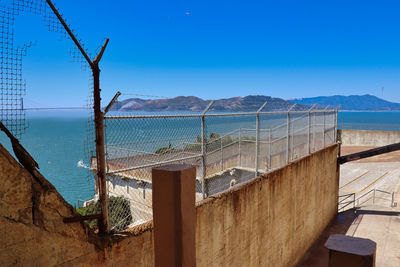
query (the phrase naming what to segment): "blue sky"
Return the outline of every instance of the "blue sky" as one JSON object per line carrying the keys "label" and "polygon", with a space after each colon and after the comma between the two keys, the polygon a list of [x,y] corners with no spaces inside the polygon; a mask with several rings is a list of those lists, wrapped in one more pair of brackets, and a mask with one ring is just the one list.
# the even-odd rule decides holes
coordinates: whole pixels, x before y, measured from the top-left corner
{"label": "blue sky", "polygon": [[[104,37],[110,37],[110,42],[102,61],[101,85],[105,102],[109,100],[117,90],[128,93],[168,96],[194,95],[207,99],[261,94],[288,99],[293,98],[340,94],[370,94],[400,103],[400,1],[189,1],[130,1],[58,0],[57,5],[72,26],[91,50],[95,50],[101,43]],[[36,39],[38,43],[28,51],[28,56],[24,58],[24,76],[27,81],[26,106],[84,106],[88,91],[87,73],[81,71],[79,64],[70,62],[69,41],[58,41],[58,36],[47,31],[39,17],[31,15],[22,15],[17,18],[15,27],[17,44]]]}

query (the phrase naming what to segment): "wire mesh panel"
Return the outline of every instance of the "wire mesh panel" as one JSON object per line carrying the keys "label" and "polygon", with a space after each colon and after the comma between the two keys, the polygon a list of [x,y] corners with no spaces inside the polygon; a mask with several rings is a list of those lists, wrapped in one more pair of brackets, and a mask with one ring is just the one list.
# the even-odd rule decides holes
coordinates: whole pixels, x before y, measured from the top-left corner
{"label": "wire mesh panel", "polygon": [[[63,16],[51,1],[41,0],[2,0],[0,3],[0,56],[0,120],[22,144],[26,145],[25,140],[20,138],[26,129],[24,99],[26,89],[26,85],[22,75],[23,71],[23,59],[27,54],[29,47],[41,41],[29,41],[20,45],[17,44],[18,39],[25,36],[26,31],[34,30],[34,23],[24,23],[24,34],[19,34],[16,30],[18,23],[16,23],[16,18],[21,15],[30,14],[38,15],[49,32],[55,33],[59,40],[67,40],[70,44],[70,54],[72,61],[80,63],[80,67],[84,70],[89,70],[90,66],[83,55],[86,53],[86,58],[92,58],[91,54],[71,28],[66,22]],[[90,158],[94,156],[96,152],[94,138],[94,132],[93,117],[89,119],[87,131],[87,141],[85,147],[87,157],[85,160],[84,155],[80,155],[80,160],[76,163],[78,168],[84,168],[88,170],[88,177],[75,174],[78,173],[70,169],[60,171],[56,169],[49,173],[57,171],[57,178],[52,181],[58,189],[71,204],[79,199],[75,196],[79,195],[86,200],[92,198],[92,193],[94,189],[94,178],[87,165]],[[90,75],[89,82],[90,95],[88,101],[88,107],[93,109],[93,80]],[[78,210],[79,213],[88,211],[85,201],[80,200],[78,206],[86,206]],[[53,145],[55,147],[62,138],[56,138],[60,140],[55,141],[48,139],[46,145]],[[58,182],[57,179],[61,180],[65,176],[75,176],[67,181]],[[98,213],[97,206],[93,205],[91,212]],[[63,193],[74,192],[72,197],[68,197]],[[51,160],[61,160],[59,159],[49,158],[45,161],[50,164]],[[87,184],[88,188],[83,189],[83,184]],[[38,124],[39,119],[30,125]],[[46,174],[47,178],[52,179],[51,175]],[[40,170],[46,172],[46,166]],[[52,76],[47,71],[46,76]],[[41,133],[45,140],[47,136]],[[39,159],[39,164],[43,166]],[[79,50],[77,45],[79,42]],[[57,94],[60,92],[53,92]]]}
{"label": "wire mesh panel", "polygon": [[[215,114],[205,118],[205,135],[207,136],[206,143],[206,172],[205,183],[206,195],[209,196],[223,191],[249,178],[243,177],[249,175],[243,168],[250,168],[254,178],[254,163],[255,127],[255,115],[221,115],[219,116]],[[233,174],[233,168],[241,168],[241,171],[237,171]],[[253,149],[252,154],[250,151]]]}
{"label": "wire mesh panel", "polygon": [[[199,117],[187,117],[178,115],[164,116],[150,116],[139,117],[106,117],[105,124],[108,189],[109,197],[122,197],[123,201],[129,203],[129,215],[132,220],[128,223],[134,225],[152,218],[151,202],[152,196],[152,185],[151,172],[152,168],[168,164],[186,163],[196,166],[197,186],[196,192],[201,193],[201,176],[202,172],[201,165],[201,121]],[[124,220],[128,213],[127,207],[124,211],[124,216],[115,214],[119,220]],[[117,222],[111,221],[111,227],[118,227]],[[116,204],[110,206],[111,210],[115,209]]]}
{"label": "wire mesh panel", "polygon": [[335,125],[336,113],[331,111],[327,111],[326,113],[325,111],[325,146],[331,145],[332,144],[336,142],[335,137],[335,133],[336,129]]}
{"label": "wire mesh panel", "polygon": [[324,119],[324,113],[319,111],[315,111],[313,115],[313,128],[312,126],[313,132],[313,141],[312,139],[313,146],[313,152],[317,151],[323,148],[324,146],[324,133],[323,135],[324,127],[323,123]]}
{"label": "wire mesh panel", "polygon": [[298,113],[291,115],[291,142],[290,146],[291,148],[290,154],[291,156],[291,161],[298,159],[308,154],[308,132],[309,128],[308,121],[308,113]]}
{"label": "wire mesh panel", "polygon": [[[196,201],[224,191],[272,169],[281,167],[291,161],[307,155],[311,147],[315,150],[323,147],[323,134],[324,127],[323,112],[294,111],[289,113],[285,112],[232,113],[214,112],[192,113],[179,112],[170,112],[163,114],[149,112],[130,114],[109,115],[105,117],[105,125],[107,169],[107,180],[111,225],[112,229],[121,230],[128,226],[137,225],[152,219],[152,183],[151,172],[152,168],[168,164],[184,163],[196,166]],[[332,120],[325,120],[325,124],[332,123]],[[91,166],[95,168],[95,159]]]}
{"label": "wire mesh panel", "polygon": [[287,133],[288,133],[287,127],[288,127],[286,115],[281,117],[282,118],[280,123],[276,125],[272,125],[270,129],[271,135],[271,139],[270,144],[271,142],[270,163],[271,169],[282,167],[286,164],[287,148],[288,137]]}

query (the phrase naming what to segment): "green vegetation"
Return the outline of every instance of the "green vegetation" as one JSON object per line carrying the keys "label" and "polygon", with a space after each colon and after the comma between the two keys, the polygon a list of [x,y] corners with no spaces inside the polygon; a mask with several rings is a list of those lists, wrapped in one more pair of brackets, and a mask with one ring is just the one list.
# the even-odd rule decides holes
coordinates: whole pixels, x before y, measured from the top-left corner
{"label": "green vegetation", "polygon": [[172,147],[171,143],[168,143],[170,144],[166,147],[164,147],[158,148],[155,152],[156,154],[160,154],[168,152],[178,152],[179,150]]}
{"label": "green vegetation", "polygon": [[[167,147],[163,147],[159,148],[154,152],[157,154],[161,154],[167,152],[174,152],[191,151],[195,152],[197,151],[201,151],[201,147],[202,139],[200,135],[198,135],[196,139],[196,143],[190,144],[185,146],[184,149],[178,149],[173,147],[170,142]],[[220,147],[221,145],[221,137],[218,133],[212,132],[211,132],[209,136],[209,138],[205,137],[205,142],[207,145],[207,147]],[[239,137],[233,138],[232,137],[228,135],[223,137],[222,138],[222,145],[225,146],[230,144],[239,140]],[[257,137],[253,136],[242,136],[240,141],[255,141]]]}
{"label": "green vegetation", "polygon": [[[118,231],[124,230],[132,221],[132,218],[128,200],[127,200],[122,197],[113,197],[113,196],[109,198],[109,218],[111,227],[115,227],[114,229]],[[94,202],[89,204],[85,207],[81,207],[76,210],[81,216],[87,215],[100,214],[100,202]],[[97,228],[97,220],[89,220],[88,223],[89,227],[93,229]]]}

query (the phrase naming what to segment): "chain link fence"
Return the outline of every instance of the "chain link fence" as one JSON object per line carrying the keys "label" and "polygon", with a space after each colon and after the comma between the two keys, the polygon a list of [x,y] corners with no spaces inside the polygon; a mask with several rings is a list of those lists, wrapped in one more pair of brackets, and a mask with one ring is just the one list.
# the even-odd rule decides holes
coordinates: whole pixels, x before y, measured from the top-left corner
{"label": "chain link fence", "polygon": [[[265,173],[284,166],[289,163],[334,143],[336,139],[337,121],[337,109],[323,110],[317,109],[276,111],[263,112],[260,107],[258,112],[227,113],[208,111],[213,103],[202,112],[170,112],[164,113],[144,112],[140,114],[113,114],[104,116],[107,175],[107,189],[109,200],[109,214],[111,230],[122,230],[129,226],[135,226],[152,219],[152,186],[151,169],[163,165],[184,163],[196,166],[196,202],[222,192]],[[96,171],[96,159],[92,157],[91,170]]]}

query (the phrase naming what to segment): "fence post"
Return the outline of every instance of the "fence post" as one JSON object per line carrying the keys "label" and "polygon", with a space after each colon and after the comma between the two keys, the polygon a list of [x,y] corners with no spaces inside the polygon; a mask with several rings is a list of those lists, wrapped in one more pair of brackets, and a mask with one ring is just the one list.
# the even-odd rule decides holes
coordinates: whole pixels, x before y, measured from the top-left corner
{"label": "fence post", "polygon": [[335,128],[334,137],[334,141],[336,144],[338,140],[337,140],[338,124],[338,111],[341,107],[341,105],[338,105],[335,110],[334,115],[334,130]]}
{"label": "fence post", "polygon": [[323,148],[327,147],[326,146],[326,135],[325,137],[326,133],[326,110],[328,109],[329,105],[324,109],[323,114]]}
{"label": "fence post", "polygon": [[311,111],[316,105],[315,103],[308,111],[308,124],[307,141],[307,148],[308,154],[311,154],[311,144],[310,146],[311,138],[310,136],[311,132]]}
{"label": "fence post", "polygon": [[96,165],[97,173],[96,172],[99,188],[99,199],[102,216],[98,227],[101,234],[109,232],[108,214],[106,182],[106,164],[105,155],[104,132],[104,115],[101,110],[100,79],[100,72],[99,63],[108,44],[109,40],[108,37],[93,62],[87,54],[80,43],[57,10],[51,0],[45,0],[54,13],[68,34],[90,66],[92,71],[93,81],[93,103],[96,141],[95,139],[96,147],[96,155],[97,167]]}
{"label": "fence post", "polygon": [[96,146],[97,176],[99,184],[99,199],[102,217],[101,218],[99,226],[99,232],[103,233],[108,233],[110,228],[109,222],[108,201],[107,191],[106,170],[106,166],[104,134],[104,115],[101,110],[100,81],[100,70],[98,64],[101,58],[108,43],[108,39],[107,39],[100,52],[94,60],[92,66],[93,82],[94,110],[95,122],[96,142]]}
{"label": "fence post", "polygon": [[290,163],[289,162],[289,139],[290,131],[289,133],[290,129],[290,114],[288,111],[287,116],[287,133],[286,140],[287,138],[286,147],[286,164]]}
{"label": "fence post", "polygon": [[221,152],[221,171],[225,170],[223,168],[223,144],[222,137],[220,138]]}
{"label": "fence post", "polygon": [[262,106],[257,110],[256,119],[256,142],[255,159],[255,177],[259,176],[258,175],[259,156],[259,136],[260,132],[259,119],[259,114],[266,105],[268,103],[266,102],[268,101],[264,102]]}
{"label": "fence post", "polygon": [[294,159],[294,136],[295,138],[294,122],[295,121],[294,119],[291,127],[290,145],[290,152],[291,150],[290,155],[291,161],[295,160]]}
{"label": "fence post", "polygon": [[323,148],[325,148],[325,141],[326,143],[325,136],[325,121],[326,117],[325,119],[326,113],[324,110],[323,115]]}
{"label": "fence post", "polygon": [[238,151],[239,149],[238,154],[239,154],[238,157],[239,157],[238,162],[239,167],[241,167],[241,133],[242,129],[240,126],[239,133],[239,146]]}
{"label": "fence post", "polygon": [[311,129],[310,130],[311,126],[311,115],[309,110],[308,113],[308,125],[307,140],[307,150],[308,154],[311,154],[311,148],[310,143],[311,139],[310,141],[311,137],[310,139]]}
{"label": "fence post", "polygon": [[296,104],[294,104],[294,105],[290,107],[287,113],[287,133],[286,140],[287,138],[286,147],[286,164],[290,163],[289,162],[289,145],[290,139],[289,141],[290,137],[290,111],[294,108]]}
{"label": "fence post", "polygon": [[201,179],[202,189],[202,198],[205,199],[206,197],[205,187],[206,167],[206,145],[205,126],[205,115],[206,113],[213,104],[214,102],[214,100],[212,100],[204,110],[202,114],[201,121],[201,138],[202,158],[202,175]]}
{"label": "fence post", "polygon": [[259,114],[257,114],[256,117],[256,141],[255,158],[255,177],[259,176],[258,175],[258,162],[259,146]]}
{"label": "fence post", "polygon": [[317,150],[316,149],[316,131],[317,127],[316,122],[316,113],[318,112],[314,111],[314,116],[313,131],[313,151]]}
{"label": "fence post", "polygon": [[338,111],[336,108],[334,115],[334,125],[335,123],[334,128],[335,129],[334,136],[334,140],[336,144],[338,140],[337,139],[338,126],[337,119],[337,115]]}
{"label": "fence post", "polygon": [[195,232],[196,224],[195,194],[196,180],[196,168],[190,165],[184,164],[175,164],[152,169],[152,188],[154,235],[154,262],[156,267],[165,266],[196,266]]}
{"label": "fence post", "polygon": [[353,208],[355,208],[356,202],[356,197],[354,192],[353,194]]}
{"label": "fence post", "polygon": [[268,151],[268,169],[271,169],[271,143],[272,145],[271,140],[271,128],[269,128],[269,140],[268,144],[269,142]]}

